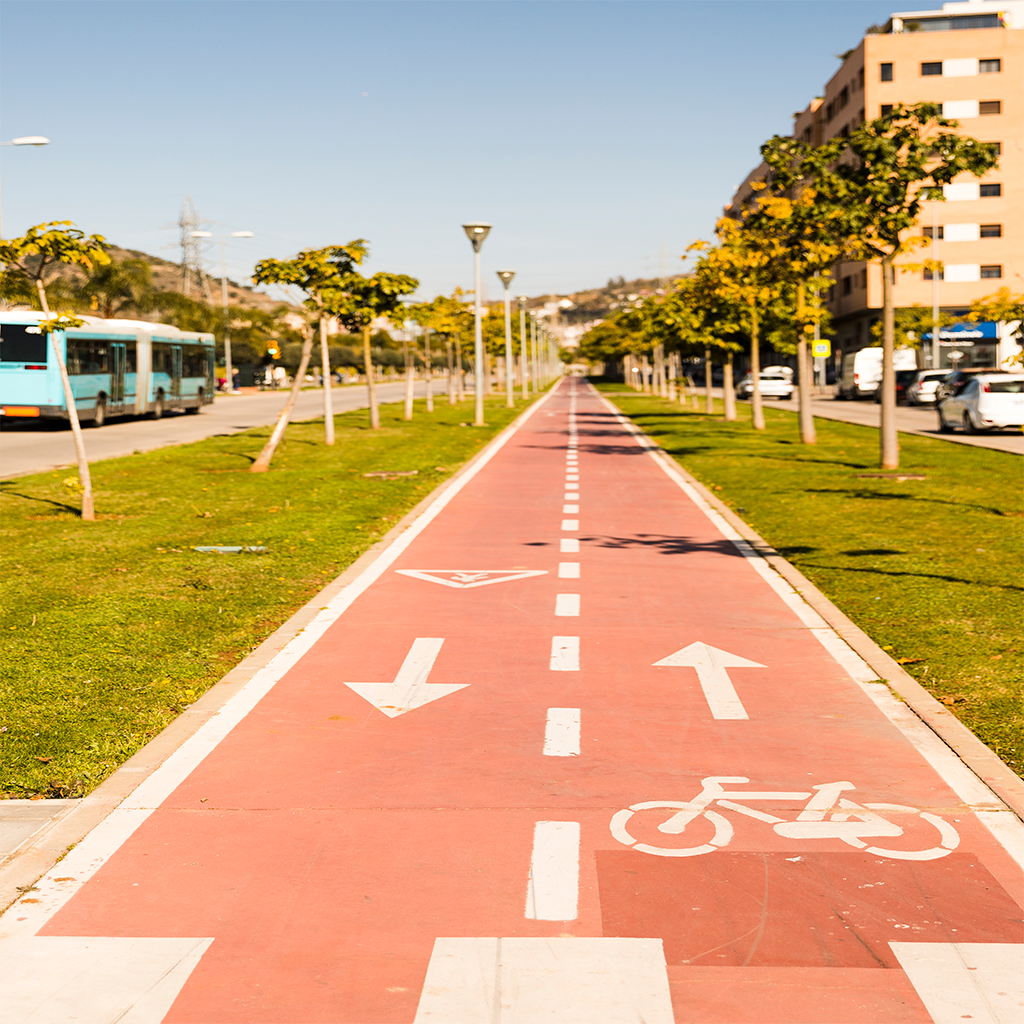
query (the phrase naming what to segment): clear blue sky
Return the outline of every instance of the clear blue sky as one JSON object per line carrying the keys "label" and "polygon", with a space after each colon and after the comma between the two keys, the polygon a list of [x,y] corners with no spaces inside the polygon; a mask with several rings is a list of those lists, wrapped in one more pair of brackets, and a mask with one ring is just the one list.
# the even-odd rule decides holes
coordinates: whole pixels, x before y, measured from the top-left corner
{"label": "clear blue sky", "polygon": [[229,247],[230,276],[247,275],[255,259],[365,236],[372,243],[369,268],[408,273],[422,279],[421,297],[471,284],[471,249],[459,226],[466,220],[490,220],[495,226],[482,252],[491,297],[501,291],[493,271],[506,267],[519,271],[513,289],[534,295],[604,284],[610,276],[657,276],[662,248],[672,270],[688,242],[708,235],[722,206],[757,159],[757,146],[771,134],[789,132],[792,114],[816,95],[839,65],[834,55],[857,44],[867,26],[907,6],[870,0],[603,0],[460,0],[333,0],[15,2],[2,3],[2,138],[41,133],[54,141],[47,148],[2,149],[4,220],[8,236],[43,220],[68,219],[119,244],[177,260],[175,221],[186,193],[215,230],[252,230],[256,237]]}

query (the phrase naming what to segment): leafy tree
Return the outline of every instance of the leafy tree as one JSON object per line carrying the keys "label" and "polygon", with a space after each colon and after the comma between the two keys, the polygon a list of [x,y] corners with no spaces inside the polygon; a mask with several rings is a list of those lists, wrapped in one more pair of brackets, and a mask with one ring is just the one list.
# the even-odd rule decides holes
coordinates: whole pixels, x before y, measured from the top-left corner
{"label": "leafy tree", "polygon": [[[262,284],[294,285],[306,293],[304,304],[311,318],[319,323],[323,385],[325,444],[333,445],[335,436],[331,392],[331,379],[327,331],[330,315],[327,311],[324,296],[327,289],[337,289],[341,284],[368,255],[368,248],[365,239],[356,239],[346,244],[304,250],[291,260],[264,259],[257,264],[253,276],[254,282]],[[296,378],[296,387],[301,387],[301,381],[305,374],[305,365]],[[285,407],[290,417],[292,403]]]}
{"label": "leafy tree", "polygon": [[56,331],[83,323],[76,318],[53,316],[48,306],[46,286],[62,265],[81,267],[89,271],[110,262],[105,238],[98,235],[87,236],[70,221],[58,221],[40,224],[29,229],[24,236],[13,240],[0,242],[0,262],[3,266],[3,280],[13,282],[12,290],[24,293],[34,287],[45,319],[39,326],[51,339],[53,352],[60,374],[72,431],[82,493],[82,520],[91,521],[95,519],[92,485],[81,427],[66,365],[56,338]]}
{"label": "leafy tree", "polygon": [[921,236],[908,233],[918,220],[923,201],[944,200],[942,187],[962,173],[979,177],[997,166],[998,159],[994,147],[953,131],[959,123],[942,117],[937,104],[924,103],[909,107],[897,104],[889,115],[862,124],[841,142],[841,160],[815,175],[816,204],[831,218],[838,214],[837,225],[846,243],[846,258],[880,262],[882,270],[883,294],[883,364],[880,441],[880,464],[883,469],[898,469],[899,451],[895,417],[895,376],[893,358],[895,343],[895,317],[892,290],[896,259],[928,242]]}
{"label": "leafy tree", "polygon": [[325,288],[323,294],[324,308],[350,332],[361,331],[363,339],[363,352],[369,399],[371,429],[380,429],[380,420],[371,357],[371,334],[373,321],[385,317],[400,328],[408,316],[403,299],[417,290],[419,281],[407,275],[379,272],[368,278],[351,271],[337,285]]}
{"label": "leafy tree", "polygon": [[[414,305],[408,308],[410,316],[422,326],[441,336],[445,341],[448,369],[448,394],[449,404],[456,404],[462,396],[462,372],[461,337],[473,328],[473,308],[463,301],[464,292],[457,287],[451,296],[438,295],[431,301]],[[455,361],[453,361],[453,343],[455,347]]]}
{"label": "leafy tree", "polygon": [[148,262],[137,257],[121,260],[112,259],[106,264],[95,266],[75,288],[76,298],[92,312],[107,319],[123,316],[129,313],[143,314],[153,308],[155,295],[153,287],[152,270]]}
{"label": "leafy tree", "polygon": [[[1004,322],[1012,326],[1009,336],[1018,340],[1018,344],[1024,343],[1024,293],[1014,294],[1006,286],[994,293],[977,300],[972,305],[967,319],[972,322],[984,321],[997,322]],[[1012,362],[1019,365],[1024,362],[1024,349],[1013,357]]]}

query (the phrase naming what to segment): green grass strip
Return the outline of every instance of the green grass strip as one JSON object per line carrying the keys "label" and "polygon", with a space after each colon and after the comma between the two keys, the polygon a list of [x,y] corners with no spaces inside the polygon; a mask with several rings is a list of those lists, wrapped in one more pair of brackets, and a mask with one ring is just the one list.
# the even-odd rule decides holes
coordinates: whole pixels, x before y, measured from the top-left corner
{"label": "green grass strip", "polygon": [[926,475],[926,480],[904,481],[862,478],[857,474],[877,472],[878,436],[875,428],[816,418],[818,445],[801,445],[796,415],[767,407],[764,433],[751,429],[748,408],[741,405],[737,423],[652,397],[638,396],[619,385],[602,384],[620,409],[790,561],[1018,774],[1024,774],[1024,718],[1021,697],[1023,591],[1021,573],[1021,458],[1012,454],[901,433],[901,471]]}
{"label": "green grass strip", "polygon": [[[210,687],[526,407],[506,409],[502,398],[487,401],[487,428],[473,428],[470,404],[450,407],[443,396],[429,416],[418,401],[413,421],[401,420],[401,404],[382,405],[382,430],[369,430],[365,409],[336,416],[337,442],[332,449],[322,445],[323,419],[292,424],[268,474],[252,475],[247,470],[269,435],[270,427],[96,463],[92,467],[98,522],[80,521],[75,494],[64,486],[69,469],[0,482],[2,520],[3,616],[0,679],[0,798],[80,796],[87,793]],[[190,549],[203,545],[265,546],[267,554],[202,554]],[[417,474],[390,479],[363,475],[385,471]]]}

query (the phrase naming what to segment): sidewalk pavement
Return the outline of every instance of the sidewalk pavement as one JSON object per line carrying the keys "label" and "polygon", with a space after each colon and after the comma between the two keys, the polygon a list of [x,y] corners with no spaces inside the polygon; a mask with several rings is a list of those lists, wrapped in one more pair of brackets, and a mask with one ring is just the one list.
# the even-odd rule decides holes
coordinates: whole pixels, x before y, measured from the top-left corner
{"label": "sidewalk pavement", "polygon": [[184,742],[168,743],[138,786],[122,771],[83,804],[103,805],[119,787],[128,795],[0,918],[6,1024],[142,1024],[788,1024],[950,1024],[964,1020],[1016,1023],[1024,1006],[1024,935],[1020,926],[1024,825],[975,771],[1013,789],[995,756],[965,740],[960,757],[877,676],[885,656],[772,553],[739,530],[694,483],[588,386],[570,378],[534,406],[424,506],[387,545],[330,587],[253,660],[202,699]]}

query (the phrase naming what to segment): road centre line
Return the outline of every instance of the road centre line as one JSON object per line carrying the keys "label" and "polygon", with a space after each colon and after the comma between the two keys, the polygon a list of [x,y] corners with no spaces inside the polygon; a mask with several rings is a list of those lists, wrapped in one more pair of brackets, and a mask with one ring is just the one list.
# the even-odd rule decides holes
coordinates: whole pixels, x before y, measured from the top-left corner
{"label": "road centre line", "polygon": [[579,553],[580,549],[579,544],[579,540],[576,538],[560,538],[560,553]]}
{"label": "road centre line", "polygon": [[552,638],[549,668],[553,671],[580,671],[580,638],[576,636],[554,636]]}
{"label": "road centre line", "polygon": [[563,519],[561,523],[561,531],[579,531],[579,519]]}
{"label": "road centre line", "polygon": [[845,640],[757,550],[682,476],[671,457],[664,452],[609,401],[592,389],[595,396],[623,427],[712,523],[722,536],[731,541],[750,567],[757,572],[799,618],[833,658],[863,690],[882,713],[916,749],[1017,863],[1024,868],[1024,823],[985,783],[931,727],[891,690]]}
{"label": "road centre line", "polygon": [[[34,935],[77,893],[283,677],[301,660],[358,598],[389,569],[411,544],[488,464],[555,393],[550,390],[487,444],[470,464],[452,478],[418,516],[383,548],[302,630],[294,635],[191,735],[74,846],[63,859],[35,883],[34,904],[27,906],[18,900],[0,920],[0,936]],[[56,881],[56,877],[73,877],[75,881]]]}
{"label": "road centre line", "polygon": [[563,593],[556,595],[555,616],[564,617],[576,617],[580,615],[580,594],[573,594]]}
{"label": "road centre line", "polygon": [[562,508],[562,515],[571,515],[579,513],[580,509],[578,504],[564,504]]}
{"label": "road centre line", "polygon": [[579,708],[549,708],[547,714],[543,752],[547,756],[580,756],[581,713]]}
{"label": "road centre line", "polygon": [[575,920],[578,915],[578,898],[580,823],[566,821],[538,821],[535,826],[527,890],[525,918],[535,920],[566,921]]}
{"label": "road centre line", "polygon": [[580,578],[580,562],[559,562],[558,578]]}

